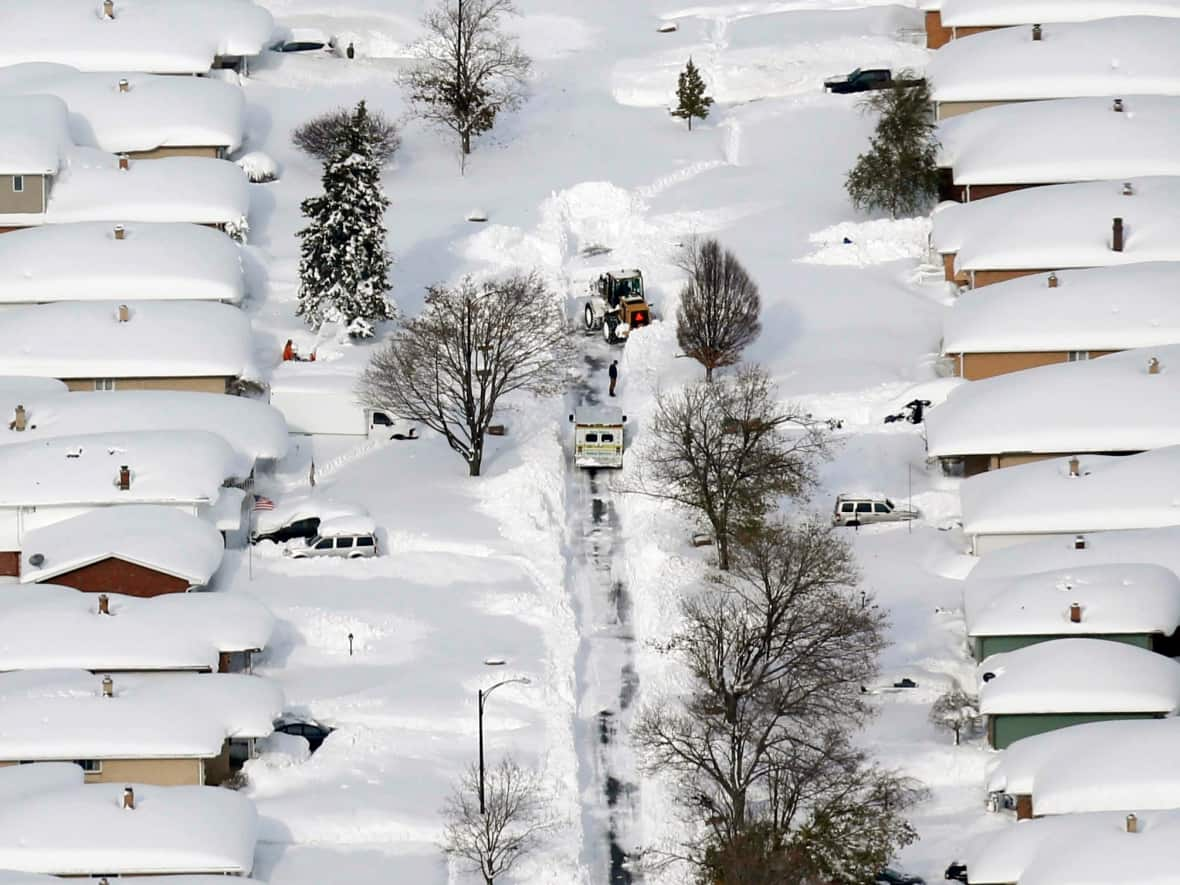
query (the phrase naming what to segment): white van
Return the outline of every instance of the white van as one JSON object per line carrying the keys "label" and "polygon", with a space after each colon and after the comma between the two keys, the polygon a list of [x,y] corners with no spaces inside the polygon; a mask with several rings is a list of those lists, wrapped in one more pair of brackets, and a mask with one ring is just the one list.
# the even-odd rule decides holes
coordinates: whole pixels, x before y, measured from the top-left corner
{"label": "white van", "polygon": [[624,441],[624,425],[627,417],[619,409],[611,407],[586,407],[578,410],[568,417],[574,426],[574,459],[576,466],[587,468],[619,468],[623,467]]}

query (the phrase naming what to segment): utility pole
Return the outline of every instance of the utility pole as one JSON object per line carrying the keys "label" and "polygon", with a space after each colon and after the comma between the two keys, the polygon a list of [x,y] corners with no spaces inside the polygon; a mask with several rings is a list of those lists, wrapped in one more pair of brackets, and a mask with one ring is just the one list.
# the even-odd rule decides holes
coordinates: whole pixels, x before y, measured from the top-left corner
{"label": "utility pole", "polygon": [[485,814],[485,764],[484,747],[483,718],[486,700],[494,690],[504,685],[515,683],[524,684],[529,684],[531,680],[527,677],[515,677],[496,683],[486,690],[480,689],[478,693],[478,738],[479,760],[479,803],[481,816]]}

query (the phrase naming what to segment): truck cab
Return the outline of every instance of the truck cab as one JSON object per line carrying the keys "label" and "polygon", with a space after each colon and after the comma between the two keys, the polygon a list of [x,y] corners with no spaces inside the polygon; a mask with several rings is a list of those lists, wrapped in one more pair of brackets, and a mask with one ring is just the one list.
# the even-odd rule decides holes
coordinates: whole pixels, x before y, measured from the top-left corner
{"label": "truck cab", "polygon": [[576,410],[569,418],[574,427],[574,461],[576,466],[584,468],[608,468],[617,469],[623,466],[625,416],[620,409],[609,407],[587,407]]}
{"label": "truck cab", "polygon": [[632,329],[649,325],[653,319],[651,309],[646,299],[642,274],[638,268],[604,272],[590,282],[590,296],[584,310],[584,323],[587,331],[601,330],[608,343],[622,343]]}

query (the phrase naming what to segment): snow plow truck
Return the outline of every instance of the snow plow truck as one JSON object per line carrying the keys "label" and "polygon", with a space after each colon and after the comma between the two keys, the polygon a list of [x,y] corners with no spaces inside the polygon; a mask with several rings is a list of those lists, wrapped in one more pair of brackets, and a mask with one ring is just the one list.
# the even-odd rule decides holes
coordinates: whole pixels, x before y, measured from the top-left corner
{"label": "snow plow truck", "polygon": [[642,274],[637,268],[602,273],[589,284],[589,297],[584,309],[584,321],[587,332],[601,330],[608,343],[615,344],[624,342],[632,329],[649,325],[652,318],[651,309],[645,298]]}

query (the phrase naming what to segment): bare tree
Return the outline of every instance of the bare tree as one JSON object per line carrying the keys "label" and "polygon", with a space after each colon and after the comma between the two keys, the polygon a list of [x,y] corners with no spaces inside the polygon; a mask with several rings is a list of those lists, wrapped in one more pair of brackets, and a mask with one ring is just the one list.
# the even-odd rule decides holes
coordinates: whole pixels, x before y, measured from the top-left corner
{"label": "bare tree", "polygon": [[939,697],[931,707],[929,718],[933,725],[953,732],[955,747],[960,745],[962,732],[966,731],[969,736],[980,716],[978,697],[965,692],[958,684]]}
{"label": "bare tree", "polygon": [[[293,131],[292,140],[296,147],[309,156],[324,161],[331,159],[340,149],[346,147],[353,136],[354,110],[347,108],[338,108],[323,113],[307,121]],[[371,151],[373,159],[383,165],[389,162],[400,146],[401,141],[397,126],[378,111],[368,110],[365,121],[364,139]]]}
{"label": "bare tree", "polygon": [[502,398],[521,391],[540,396],[554,395],[565,389],[573,354],[572,340],[556,299],[537,274],[530,273],[477,283],[468,277],[455,287],[435,286],[428,289],[423,312],[413,319],[402,319],[389,343],[375,354],[360,380],[359,395],[366,404],[390,410],[403,419],[417,422],[442,435],[453,450],[466,459],[471,477],[480,475],[486,435]]}
{"label": "bare tree", "polygon": [[645,456],[628,491],[675,502],[700,513],[712,527],[717,543],[719,567],[728,570],[731,544],[743,531],[758,529],[781,495],[803,496],[815,485],[815,464],[830,453],[830,442],[825,426],[813,421],[793,406],[780,404],[767,374],[756,368],[747,368],[720,383],[697,383],[678,392],[659,396],[652,426],[653,447]]}
{"label": "bare tree", "polygon": [[443,847],[445,852],[465,861],[482,876],[486,885],[494,885],[494,878],[510,871],[517,861],[535,847],[541,836],[553,826],[538,775],[522,767],[510,757],[506,758],[487,772],[485,779],[486,798],[484,814],[479,809],[479,773],[476,765],[467,769],[443,808],[445,823]]}
{"label": "bare tree", "polygon": [[512,0],[442,0],[441,4],[424,17],[427,38],[417,48],[419,63],[406,74],[405,81],[417,113],[423,118],[455,133],[459,138],[464,159],[471,151],[472,138],[492,129],[499,112],[515,110],[523,102],[531,61],[519,48],[516,41],[501,31],[501,18],[516,13]]}
{"label": "bare tree", "polygon": [[690,277],[681,292],[677,318],[677,341],[682,351],[705,367],[707,381],[712,382],[714,369],[737,364],[744,349],[761,333],[759,317],[761,305],[758,287],[734,255],[712,238],[690,242],[682,266]]}

